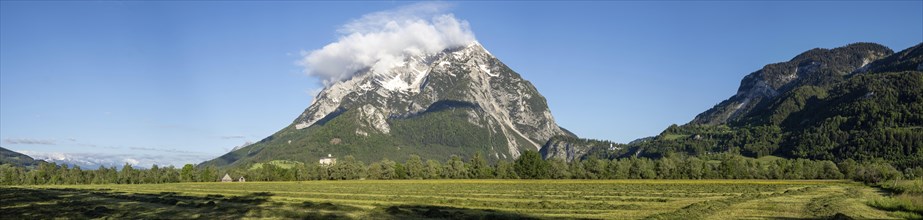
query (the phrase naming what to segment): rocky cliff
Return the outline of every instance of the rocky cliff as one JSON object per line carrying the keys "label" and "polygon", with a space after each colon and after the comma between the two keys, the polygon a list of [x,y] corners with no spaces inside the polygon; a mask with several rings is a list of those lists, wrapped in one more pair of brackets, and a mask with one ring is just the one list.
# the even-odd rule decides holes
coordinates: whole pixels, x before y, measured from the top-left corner
{"label": "rocky cliff", "polygon": [[356,156],[359,160],[374,161],[384,158],[401,160],[411,153],[440,160],[452,154],[467,155],[479,152],[487,154],[491,160],[516,158],[523,150],[538,150],[551,137],[557,135],[571,135],[556,124],[545,99],[534,86],[491,54],[480,43],[475,42],[465,46],[447,49],[438,53],[409,55],[402,62],[388,69],[364,68],[352,77],[326,86],[315,98],[309,107],[288,127],[257,143],[240,149],[205,164],[224,165],[278,159],[309,161],[330,153]]}

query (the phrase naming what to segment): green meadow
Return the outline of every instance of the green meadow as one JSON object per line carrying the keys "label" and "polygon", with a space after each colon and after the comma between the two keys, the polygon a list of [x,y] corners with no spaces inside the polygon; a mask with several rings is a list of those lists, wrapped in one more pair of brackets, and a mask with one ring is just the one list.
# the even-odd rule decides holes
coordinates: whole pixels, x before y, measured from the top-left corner
{"label": "green meadow", "polygon": [[365,219],[408,219],[431,218],[454,219],[677,219],[729,219],[828,218],[842,216],[860,219],[886,219],[919,218],[919,213],[905,209],[888,209],[878,203],[889,201],[884,190],[848,181],[788,180],[351,180],[345,181],[267,182],[136,184],[102,185],[52,185],[0,187],[0,212],[5,217],[21,219],[75,218],[80,219],[101,217],[119,219],[156,218],[196,218],[219,219],[250,218]]}

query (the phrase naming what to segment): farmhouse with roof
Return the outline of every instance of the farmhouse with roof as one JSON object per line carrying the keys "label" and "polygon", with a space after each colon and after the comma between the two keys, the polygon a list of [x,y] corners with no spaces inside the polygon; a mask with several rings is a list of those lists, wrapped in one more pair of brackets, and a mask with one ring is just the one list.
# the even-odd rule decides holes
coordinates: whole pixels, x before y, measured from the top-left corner
{"label": "farmhouse with roof", "polygon": [[332,157],[332,154],[328,154],[328,155],[329,156],[320,158],[319,163],[322,165],[328,165],[326,166],[332,165],[336,163],[336,158]]}

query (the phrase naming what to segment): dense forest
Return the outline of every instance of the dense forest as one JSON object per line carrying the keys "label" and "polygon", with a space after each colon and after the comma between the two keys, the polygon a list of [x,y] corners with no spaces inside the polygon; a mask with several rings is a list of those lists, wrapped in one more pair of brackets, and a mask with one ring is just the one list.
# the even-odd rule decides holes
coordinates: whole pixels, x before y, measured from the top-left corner
{"label": "dense forest", "polygon": [[585,160],[568,163],[561,159],[543,160],[537,151],[525,151],[522,156],[513,161],[500,160],[495,163],[488,162],[479,152],[467,160],[454,155],[445,161],[425,160],[416,155],[411,155],[406,161],[400,162],[384,159],[367,165],[351,156],[342,158],[332,165],[323,165],[316,163],[298,163],[288,167],[267,163],[259,167],[247,169],[219,170],[211,165],[200,169],[189,163],[181,168],[153,166],[149,169],[137,169],[126,163],[121,169],[101,167],[95,170],[84,170],[77,166],[57,165],[53,163],[43,163],[33,170],[8,164],[0,165],[0,185],[63,184],[135,184],[193,182],[216,182],[226,173],[236,180],[240,177],[245,177],[247,181],[292,181],[370,179],[850,179],[867,182],[879,182],[884,180],[923,177],[923,167],[918,167],[901,172],[885,161],[875,161],[857,162],[849,159],[838,163],[826,160],[788,159],[773,157],[751,158],[729,153],[712,154],[700,157],[676,155],[671,155],[656,159],[636,157],[609,160],[592,157]]}

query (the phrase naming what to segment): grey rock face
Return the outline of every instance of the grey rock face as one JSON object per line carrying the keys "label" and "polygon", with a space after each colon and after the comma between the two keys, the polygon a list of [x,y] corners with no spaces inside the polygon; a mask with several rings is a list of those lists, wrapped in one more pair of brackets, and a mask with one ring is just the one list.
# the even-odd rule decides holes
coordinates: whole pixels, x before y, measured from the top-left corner
{"label": "grey rock face", "polygon": [[356,134],[367,135],[372,132],[390,134],[389,120],[404,118],[419,114],[425,114],[428,109],[436,107],[441,103],[460,103],[473,106],[480,111],[470,111],[468,121],[505,137],[508,143],[504,152],[513,157],[518,157],[520,151],[526,149],[537,150],[552,136],[567,133],[556,124],[544,98],[531,83],[512,70],[477,43],[463,47],[450,49],[434,54],[407,57],[402,65],[386,71],[367,69],[350,79],[329,85],[317,95],[311,105],[293,122],[296,129],[304,129],[330,119],[345,111],[357,109],[361,116]]}
{"label": "grey rock face", "polygon": [[593,152],[611,152],[623,150],[624,145],[615,143],[610,141],[589,139],[584,139],[571,136],[555,136],[550,139],[542,148],[539,153],[543,156],[544,159],[560,159],[569,162],[582,160],[589,154],[593,154]]}
{"label": "grey rock face", "polygon": [[561,159],[569,163],[573,161],[578,160],[588,153],[592,146],[587,146],[576,143],[563,140],[551,140],[542,149],[540,153],[543,155],[544,159]]}

